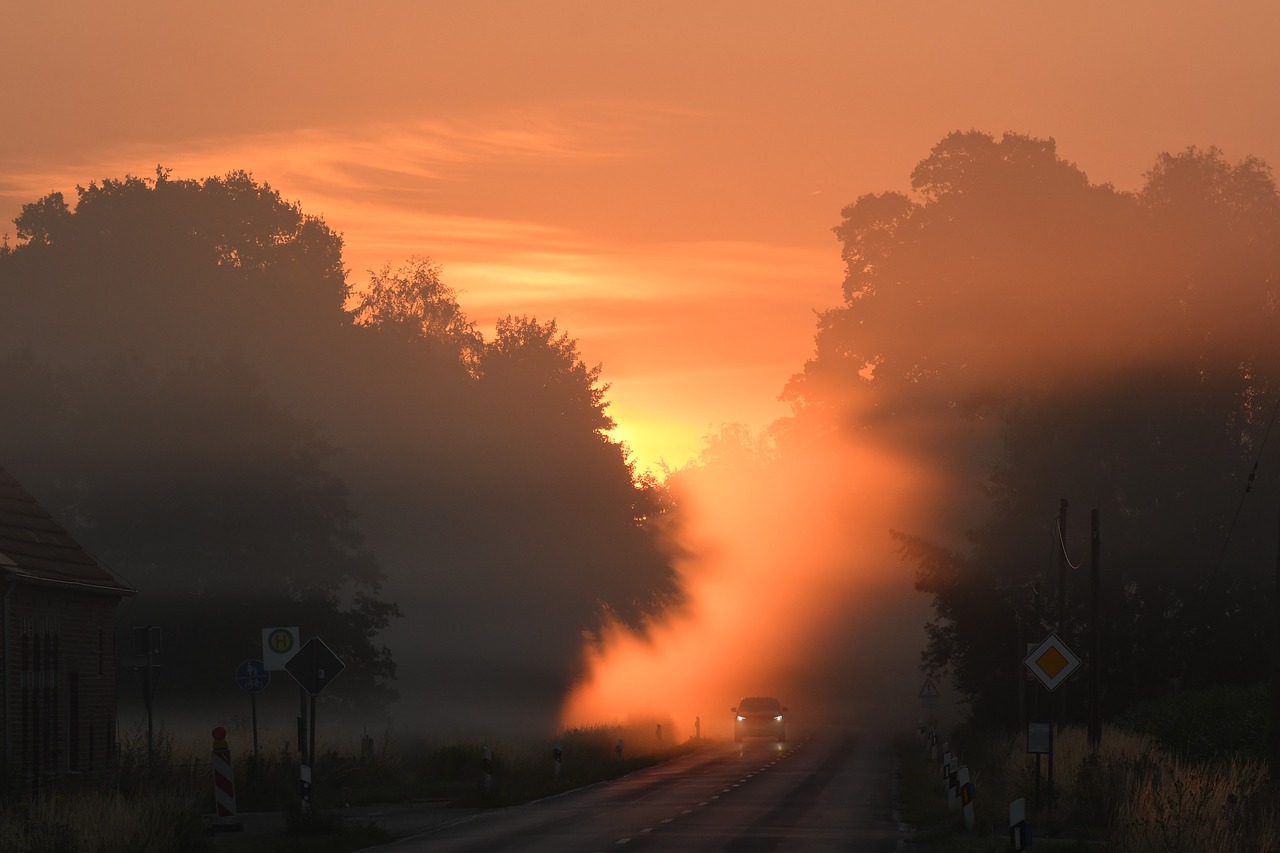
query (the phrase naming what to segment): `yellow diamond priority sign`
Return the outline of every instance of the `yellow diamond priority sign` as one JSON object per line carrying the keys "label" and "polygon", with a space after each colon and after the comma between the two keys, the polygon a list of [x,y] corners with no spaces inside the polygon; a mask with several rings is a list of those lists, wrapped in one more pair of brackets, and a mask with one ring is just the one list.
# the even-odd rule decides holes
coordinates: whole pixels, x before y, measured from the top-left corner
{"label": "yellow diamond priority sign", "polygon": [[1053,691],[1081,665],[1078,658],[1055,634],[1051,634],[1025,658],[1024,664],[1048,690]]}

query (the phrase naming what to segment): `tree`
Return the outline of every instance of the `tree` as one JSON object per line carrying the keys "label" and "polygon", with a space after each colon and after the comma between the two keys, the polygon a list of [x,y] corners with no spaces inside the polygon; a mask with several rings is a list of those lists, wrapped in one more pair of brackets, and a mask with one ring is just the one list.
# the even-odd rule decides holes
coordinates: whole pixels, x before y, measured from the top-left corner
{"label": "tree", "polygon": [[342,266],[340,237],[246,173],[182,182],[160,169],[154,179],[125,178],[79,189],[74,208],[55,194],[23,209],[17,246],[0,251],[0,357],[16,365],[6,406],[41,414],[1,426],[12,446],[33,450],[11,466],[38,493],[51,493],[89,539],[146,582],[130,619],[163,591],[167,613],[192,613],[191,626],[224,591],[246,619],[280,625],[291,606],[352,664],[332,690],[384,699],[393,661],[418,721],[427,702],[452,725],[474,716],[474,708],[440,709],[448,696],[522,707],[521,723],[531,728],[553,724],[563,693],[582,665],[583,640],[611,619],[638,626],[680,595],[665,531],[673,513],[661,484],[636,476],[624,445],[612,440],[601,367],[587,368],[573,339],[551,322],[508,316],[487,343],[466,317],[438,267],[425,257],[382,268],[352,299]]}
{"label": "tree", "polygon": [[160,167],[152,180],[130,176],[78,188],[74,210],[58,192],[25,206],[15,222],[20,243],[5,260],[0,283],[8,310],[0,314],[0,330],[6,342],[58,341],[60,359],[88,363],[115,352],[124,343],[141,356],[163,353],[161,361],[230,349],[277,360],[325,349],[335,331],[350,324],[344,306],[348,290],[341,262],[341,239],[317,218],[309,216],[243,171],[201,181],[173,179]]}
{"label": "tree", "polygon": [[[1022,676],[1012,650],[1018,621],[1034,633],[1050,628],[1057,559],[1064,545],[1078,561],[1087,552],[1087,509],[1098,508],[1103,518],[1110,654],[1106,699],[1111,710],[1178,685],[1247,679],[1252,672],[1237,652],[1256,641],[1263,626],[1259,549],[1267,539],[1258,519],[1232,513],[1280,390],[1280,365],[1273,342],[1276,315],[1278,197],[1267,167],[1251,157],[1232,165],[1215,149],[1161,155],[1137,194],[1091,184],[1081,170],[1059,158],[1052,140],[958,132],[947,136],[912,173],[913,198],[899,193],[865,196],[846,209],[838,229],[847,269],[843,303],[820,316],[814,356],[787,389],[798,411],[834,411],[848,433],[888,442],[932,463],[966,534],[944,529],[901,532],[903,556],[917,568],[917,587],[933,597],[936,618],[928,625],[927,669],[949,672],[981,718],[1009,720],[1013,682]],[[1068,592],[1068,639],[1083,648],[1082,584],[1077,576]],[[1050,526],[1062,496],[1081,509],[1074,532],[1061,544]]]}
{"label": "tree", "polygon": [[353,312],[354,320],[357,324],[391,336],[414,342],[428,341],[445,357],[471,369],[478,360],[484,341],[474,324],[467,319],[458,303],[456,292],[441,280],[441,266],[419,256],[394,269],[388,264],[372,275],[368,287],[364,289]]}
{"label": "tree", "polygon": [[496,323],[495,339],[486,346],[481,363],[482,383],[493,389],[492,394],[529,415],[554,417],[580,436],[589,433],[601,437],[616,425],[605,412],[607,385],[599,385],[601,365],[588,368],[578,354],[576,342],[558,329],[555,319],[541,324],[535,318],[507,316]]}
{"label": "tree", "polygon": [[[193,707],[227,695],[228,679],[242,659],[258,656],[260,630],[274,624],[298,624],[325,638],[351,668],[332,694],[351,703],[386,706],[393,697],[395,667],[389,650],[376,639],[398,613],[396,605],[378,599],[384,575],[374,556],[366,550],[344,484],[325,469],[334,452],[314,425],[285,413],[267,397],[253,368],[233,359],[182,364],[165,373],[128,358],[83,370],[42,366],[28,353],[4,358],[0,394],[40,420],[14,417],[0,424],[0,446],[21,450],[14,468],[30,473],[75,538],[140,590],[127,612],[132,624],[155,624],[165,628],[166,703]],[[53,436],[43,435],[45,423],[58,426]]]}

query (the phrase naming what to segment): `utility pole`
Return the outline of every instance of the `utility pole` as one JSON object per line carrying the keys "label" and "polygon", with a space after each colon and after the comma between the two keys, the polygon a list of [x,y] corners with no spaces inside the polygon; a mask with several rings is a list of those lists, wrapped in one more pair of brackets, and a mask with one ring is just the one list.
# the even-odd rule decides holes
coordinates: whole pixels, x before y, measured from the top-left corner
{"label": "utility pole", "polygon": [[[1056,630],[1059,637],[1065,641],[1064,633],[1065,629],[1066,575],[1068,562],[1065,541],[1066,521],[1068,500],[1063,497],[1060,501],[1060,510],[1058,522],[1059,546],[1058,560],[1059,566],[1058,589],[1058,609]],[[1056,722],[1059,729],[1067,725],[1065,689],[1058,689]]]}
{"label": "utility pole", "polygon": [[1101,720],[1099,704],[1100,622],[1099,617],[1100,547],[1099,509],[1093,509],[1091,515],[1090,625],[1089,678],[1089,704],[1088,741],[1095,753],[1100,746],[1101,734]]}
{"label": "utility pole", "polygon": [[[1271,658],[1272,674],[1272,696],[1271,719],[1268,756],[1269,760],[1270,780],[1273,788],[1280,788],[1280,656],[1272,654]],[[1277,520],[1277,545],[1275,575],[1275,585],[1273,589],[1273,617],[1271,621],[1272,647],[1280,640],[1280,519]]]}

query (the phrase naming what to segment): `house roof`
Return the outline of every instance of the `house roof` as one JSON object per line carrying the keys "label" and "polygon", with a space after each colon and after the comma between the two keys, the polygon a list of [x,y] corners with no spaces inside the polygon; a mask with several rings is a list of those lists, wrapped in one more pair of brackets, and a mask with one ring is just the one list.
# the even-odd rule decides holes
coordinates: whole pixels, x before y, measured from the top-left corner
{"label": "house roof", "polygon": [[71,538],[64,528],[4,469],[0,467],[0,580],[71,586],[88,591],[132,595],[136,591],[95,559]]}

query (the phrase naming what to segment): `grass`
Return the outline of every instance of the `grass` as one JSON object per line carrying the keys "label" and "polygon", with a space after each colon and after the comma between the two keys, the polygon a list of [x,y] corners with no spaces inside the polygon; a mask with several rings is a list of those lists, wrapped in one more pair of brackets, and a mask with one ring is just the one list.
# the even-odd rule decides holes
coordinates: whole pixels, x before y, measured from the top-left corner
{"label": "grass", "polygon": [[920,840],[930,849],[963,853],[1009,849],[1007,812],[1010,801],[1025,797],[1028,819],[1035,829],[1034,849],[1068,851],[1148,851],[1166,853],[1218,850],[1274,851],[1280,849],[1280,803],[1269,787],[1265,763],[1241,757],[1197,764],[1176,757],[1150,737],[1116,729],[1104,729],[1101,745],[1096,752],[1089,746],[1084,729],[1068,728],[1055,736],[1055,796],[1051,808],[1048,798],[1046,761],[1042,760],[1041,799],[1036,802],[1036,757],[1025,753],[1025,736],[966,732],[956,734],[952,751],[966,762],[975,785],[975,829],[966,831],[960,813],[948,810],[939,765],[914,738],[899,739],[904,820],[920,828]]}
{"label": "grass", "polygon": [[152,791],[142,795],[127,796],[117,791],[47,798],[35,804],[20,804],[12,807],[0,806],[0,834],[6,853],[162,853],[194,849],[198,844],[203,829],[200,812],[190,791]]}
{"label": "grass", "polygon": [[[284,812],[281,830],[263,834],[224,833],[215,838],[205,834],[206,817],[214,811],[208,737],[182,739],[160,727],[148,758],[145,732],[125,732],[120,738],[114,778],[108,789],[72,795],[49,794],[34,803],[0,801],[0,832],[4,853],[172,853],[206,851],[225,853],[344,853],[391,841],[392,836],[378,827],[342,820],[341,809],[353,805],[436,799],[467,807],[500,807],[528,801],[625,774],[697,748],[696,742],[677,744],[658,740],[651,725],[599,726],[564,731],[558,738],[563,753],[558,774],[552,755],[552,742],[527,739],[443,741],[400,735],[388,729],[375,739],[364,734],[350,741],[323,740],[318,744],[312,807],[304,813],[297,795],[298,759],[285,740],[254,756],[233,752],[238,812]],[[487,780],[482,759],[486,746],[493,755]],[[614,751],[620,738],[625,743],[621,758]]]}

